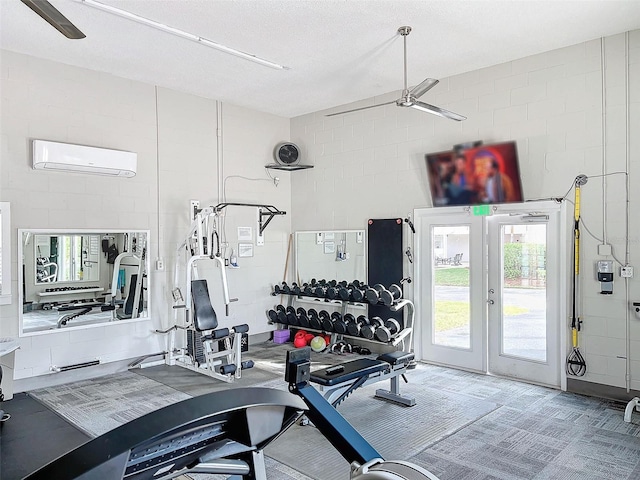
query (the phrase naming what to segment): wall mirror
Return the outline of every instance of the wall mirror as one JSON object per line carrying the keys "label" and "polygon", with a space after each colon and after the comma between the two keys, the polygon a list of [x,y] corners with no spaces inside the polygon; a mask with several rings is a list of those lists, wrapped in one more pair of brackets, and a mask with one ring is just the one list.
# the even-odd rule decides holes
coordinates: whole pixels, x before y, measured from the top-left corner
{"label": "wall mirror", "polygon": [[356,280],[366,283],[366,243],[364,230],[350,230],[346,231],[335,231],[295,232],[295,277],[299,285],[308,282],[313,278],[318,279],[333,280],[350,282]]}
{"label": "wall mirror", "polygon": [[11,254],[10,223],[10,206],[8,202],[0,202],[0,304],[11,304]]}
{"label": "wall mirror", "polygon": [[48,283],[79,282],[94,282],[99,281],[100,265],[100,253],[101,239],[99,234],[34,234],[33,239],[33,245],[35,249],[35,281],[36,285]]}
{"label": "wall mirror", "polygon": [[149,231],[18,230],[18,257],[21,261],[18,281],[20,288],[20,336],[72,328],[81,328],[113,322],[130,321],[147,318],[149,310],[148,299],[148,261],[147,256]]}

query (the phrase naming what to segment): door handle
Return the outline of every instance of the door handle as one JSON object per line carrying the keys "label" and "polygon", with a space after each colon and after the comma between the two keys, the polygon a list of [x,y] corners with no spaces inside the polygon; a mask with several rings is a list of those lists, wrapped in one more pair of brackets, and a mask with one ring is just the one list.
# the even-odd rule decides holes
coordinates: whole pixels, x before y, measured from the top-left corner
{"label": "door handle", "polygon": [[489,289],[488,293],[490,294],[494,294],[495,292],[495,290],[493,289]]}
{"label": "door handle", "polygon": [[487,303],[491,305],[493,305],[495,303],[494,300],[490,299],[486,301],[488,302]]}

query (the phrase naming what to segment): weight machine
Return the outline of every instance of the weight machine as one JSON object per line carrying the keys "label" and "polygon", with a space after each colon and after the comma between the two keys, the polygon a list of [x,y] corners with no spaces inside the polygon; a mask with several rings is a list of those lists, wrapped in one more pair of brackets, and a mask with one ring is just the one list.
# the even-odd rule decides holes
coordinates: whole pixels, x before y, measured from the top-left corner
{"label": "weight machine", "polygon": [[[242,338],[250,328],[245,324],[237,325],[231,328],[218,328],[217,316],[211,304],[206,280],[199,279],[198,264],[205,262],[213,262],[220,272],[222,296],[225,307],[225,315],[229,317],[229,306],[238,299],[230,297],[226,272],[227,263],[221,251],[220,226],[220,218],[224,209],[229,206],[254,207],[259,209],[259,232],[260,236],[275,215],[286,214],[270,205],[235,203],[224,203],[200,209],[194,208],[192,221],[188,233],[177,249],[174,282],[175,287],[172,292],[175,325],[166,330],[156,330],[157,333],[169,333],[168,348],[164,361],[168,365],[178,365],[229,383],[241,378],[241,370],[253,367],[253,361],[242,361]],[[176,335],[179,330],[185,332],[186,346],[178,348]],[[130,366],[138,366],[148,356],[133,362]],[[180,310],[185,311],[182,320],[177,317]]]}

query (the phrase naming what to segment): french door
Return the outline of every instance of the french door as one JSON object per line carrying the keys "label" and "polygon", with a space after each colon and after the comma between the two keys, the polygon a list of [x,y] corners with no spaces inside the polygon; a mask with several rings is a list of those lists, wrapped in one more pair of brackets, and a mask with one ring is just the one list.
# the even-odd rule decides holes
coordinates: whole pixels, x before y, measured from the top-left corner
{"label": "french door", "polygon": [[415,210],[417,232],[416,255],[416,306],[417,322],[416,351],[421,358],[427,361],[476,371],[511,377],[552,386],[560,386],[562,377],[561,327],[565,325],[566,311],[562,306],[565,289],[560,279],[564,277],[562,207],[552,202],[492,206],[489,216],[473,216],[473,209],[454,207]]}

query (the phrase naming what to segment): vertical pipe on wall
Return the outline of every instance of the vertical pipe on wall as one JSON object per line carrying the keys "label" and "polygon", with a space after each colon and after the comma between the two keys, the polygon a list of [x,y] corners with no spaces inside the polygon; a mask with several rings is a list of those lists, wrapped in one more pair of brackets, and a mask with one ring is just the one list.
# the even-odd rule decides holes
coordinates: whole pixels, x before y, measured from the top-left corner
{"label": "vertical pipe on wall", "polygon": [[223,156],[222,133],[222,101],[216,101],[216,112],[217,116],[216,131],[216,139],[217,151],[216,155],[217,165],[218,187],[218,204],[223,202],[222,196],[223,188]]}
{"label": "vertical pipe on wall", "polygon": [[157,220],[157,246],[156,244],[157,252],[157,259],[161,259],[160,248],[160,240],[161,236],[160,223],[160,171],[159,148],[159,118],[158,95],[158,85],[154,86],[155,92],[155,110],[156,132],[156,198]]}
{"label": "vertical pipe on wall", "polygon": [[601,73],[602,77],[601,82],[601,110],[602,119],[601,123],[602,159],[602,218],[603,244],[607,244],[606,218],[607,210],[606,206],[607,192],[607,183],[606,152],[606,72],[605,49],[605,40],[602,36],[600,40],[601,60]]}
{"label": "vertical pipe on wall", "polygon": [[[625,260],[625,265],[629,265],[630,259],[630,153],[630,112],[629,103],[630,99],[629,84],[629,31],[625,32],[625,73],[624,77],[625,83],[625,156],[626,207]],[[627,394],[631,388],[631,326],[630,307],[629,278],[625,277],[625,300],[626,344],[626,367],[625,382]]]}

